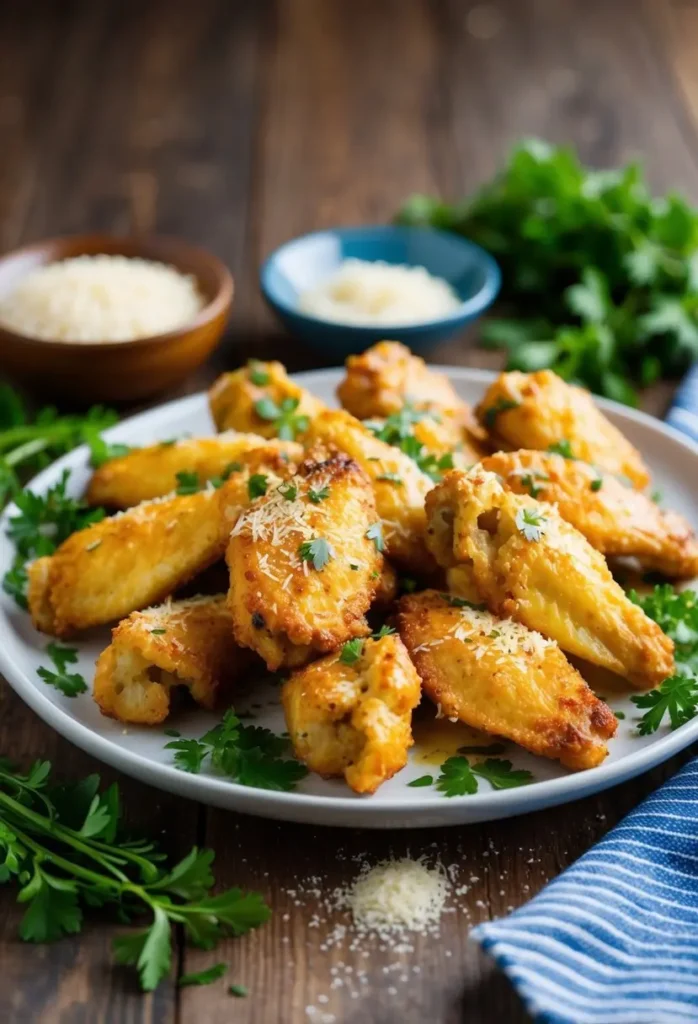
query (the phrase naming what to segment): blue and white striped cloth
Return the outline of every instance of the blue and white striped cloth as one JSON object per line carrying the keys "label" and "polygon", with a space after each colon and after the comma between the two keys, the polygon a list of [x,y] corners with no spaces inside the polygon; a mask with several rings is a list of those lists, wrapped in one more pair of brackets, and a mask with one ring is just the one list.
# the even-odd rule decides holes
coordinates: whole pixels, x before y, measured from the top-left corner
{"label": "blue and white striped cloth", "polygon": [[[471,933],[509,978],[536,1022],[551,1024],[698,1024],[698,758],[642,803],[592,849],[527,904],[506,918],[480,925]],[[698,365],[682,383],[666,421],[698,442]]]}

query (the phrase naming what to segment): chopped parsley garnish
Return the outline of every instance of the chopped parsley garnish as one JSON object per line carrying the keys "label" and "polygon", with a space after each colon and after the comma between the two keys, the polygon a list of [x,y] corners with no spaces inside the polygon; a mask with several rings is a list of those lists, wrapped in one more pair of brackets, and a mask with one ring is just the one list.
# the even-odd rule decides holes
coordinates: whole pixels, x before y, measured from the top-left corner
{"label": "chopped parsley garnish", "polygon": [[270,375],[263,363],[256,360],[250,359],[247,364],[248,368],[248,373],[250,381],[256,386],[263,387],[270,383]]}
{"label": "chopped parsley garnish", "polygon": [[571,442],[567,439],[561,439],[559,441],[549,445],[547,449],[548,452],[554,454],[558,454],[567,459],[574,460],[575,458],[572,449]]}
{"label": "chopped parsley garnish", "polygon": [[201,484],[197,472],[181,471],[176,474],[177,485],[176,490],[176,494],[181,496],[194,494],[201,490]]}
{"label": "chopped parsley garnish", "polygon": [[219,963],[209,968],[199,972],[186,974],[180,977],[179,982],[179,987],[196,986],[208,985],[218,980],[225,975],[229,966],[225,963]]}
{"label": "chopped parsley garnish", "polygon": [[[415,424],[428,417],[436,418],[427,411],[415,409],[410,403],[406,403],[401,410],[387,417],[383,423],[368,420],[363,423],[377,438],[394,447],[398,448],[412,459],[420,469],[438,483],[442,476],[442,471],[453,468],[453,453],[446,453],[439,457],[426,451],[424,444],[414,436],[413,429]],[[377,479],[386,479],[393,474],[383,474]]]}
{"label": "chopped parsley garnish", "polygon": [[490,430],[494,428],[497,419],[500,414],[518,407],[520,403],[509,398],[499,397],[494,404],[486,409],[483,416],[485,426]]}
{"label": "chopped parsley garnish", "polygon": [[436,788],[448,797],[471,795],[478,791],[478,777],[485,779],[496,789],[513,788],[528,784],[533,781],[532,773],[526,770],[512,770],[512,762],[489,757],[483,762],[470,763],[464,756],[454,756],[447,759],[441,766],[441,773],[436,781]]}
{"label": "chopped parsley garnish", "polygon": [[380,475],[376,477],[376,481],[382,481],[389,482],[393,483],[397,485],[403,485],[403,480],[398,473],[387,472]]}
{"label": "chopped parsley garnish", "polygon": [[294,485],[290,483],[283,483],[278,486],[277,490],[286,500],[293,501],[296,499],[298,492],[298,488]]}
{"label": "chopped parsley garnish", "polygon": [[268,485],[268,476],[261,474],[252,474],[248,481],[247,487],[249,498],[253,500],[266,494]]}
{"label": "chopped parsley garnish", "polygon": [[67,697],[75,697],[84,692],[88,689],[85,679],[81,674],[68,672],[67,667],[78,662],[78,649],[63,646],[51,641],[46,648],[46,652],[53,663],[55,671],[42,667],[37,670],[39,677],[46,683],[56,688]]}
{"label": "chopped parsley garnish", "polygon": [[452,594],[443,592],[439,596],[447,602],[451,607],[460,608],[468,608],[477,611],[486,611],[486,604],[474,603],[470,601]]}
{"label": "chopped parsley garnish", "polygon": [[309,500],[314,504],[318,504],[327,499],[330,494],[330,489],[328,485],[326,485],[317,490],[310,488],[307,494]]}
{"label": "chopped parsley garnish", "polygon": [[376,522],[369,527],[365,534],[366,538],[373,541],[377,551],[379,552],[383,552],[385,547],[381,522]]}
{"label": "chopped parsley garnish", "polygon": [[242,785],[278,791],[288,791],[294,789],[297,783],[308,774],[306,767],[294,759],[285,759],[283,756],[288,747],[288,739],[276,735],[269,730],[258,726],[243,725],[233,709],[229,709],[225,714],[221,723],[199,739],[177,739],[167,743],[165,749],[174,750],[175,766],[190,773],[198,773],[207,761],[214,771]]}
{"label": "chopped parsley garnish", "polygon": [[377,631],[372,634],[372,638],[376,640],[381,639],[386,636],[395,634],[396,632],[395,628],[384,624]]}
{"label": "chopped parsley garnish", "polygon": [[600,476],[590,482],[590,488],[592,492],[598,492],[602,488],[603,484],[603,478]]}
{"label": "chopped parsley garnish", "polygon": [[667,716],[671,729],[677,728],[696,716],[698,708],[698,596],[694,590],[675,591],[670,584],[659,584],[650,595],[641,597],[634,591],[629,592],[628,597],[642,608],[674,642],[677,674],[666,680],[658,687],[646,693],[631,697],[631,701],[640,709],[647,709],[638,724],[638,730],[643,736],[655,732]]}
{"label": "chopped parsley garnish", "polygon": [[245,998],[248,994],[248,990],[244,985],[238,984],[231,984],[228,988],[228,993],[233,996],[240,998]]}
{"label": "chopped parsley garnish", "polygon": [[429,775],[423,775],[411,781],[407,785],[412,788],[418,788],[428,786],[433,784],[433,776]]}
{"label": "chopped parsley garnish", "polygon": [[522,486],[526,487],[531,497],[537,499],[539,495],[545,488],[537,485],[536,480],[544,482],[549,481],[549,477],[537,471],[521,476],[521,480]]}
{"label": "chopped parsley garnish", "polygon": [[164,628],[155,628],[150,630],[151,635],[162,635],[166,634],[167,630]]}
{"label": "chopped parsley garnish", "polygon": [[94,468],[99,468],[108,461],[128,454],[133,450],[130,446],[122,443],[110,442],[106,441],[98,432],[87,436],[87,441],[90,451],[90,465]]}
{"label": "chopped parsley garnish", "polygon": [[325,538],[316,538],[312,540],[304,542],[298,547],[298,554],[301,560],[311,562],[316,570],[319,571],[323,569],[330,559],[335,557],[335,553],[331,544]]}
{"label": "chopped parsley garnish", "polygon": [[626,717],[625,712],[621,711],[623,710],[619,710],[614,712],[615,717],[619,720],[625,720]]}
{"label": "chopped parsley garnish", "polygon": [[221,474],[210,478],[208,483],[218,490],[230,477],[235,472],[239,472],[244,468],[242,463],[238,462],[232,462],[224,468]]}
{"label": "chopped parsley garnish", "polygon": [[255,402],[254,407],[255,411],[260,418],[273,423],[277,436],[284,440],[294,440],[298,434],[305,432],[309,425],[309,417],[305,415],[296,415],[300,402],[300,398],[284,398],[279,405],[270,398],[266,397]]}
{"label": "chopped parsley garnish", "polygon": [[535,509],[531,508],[522,508],[516,513],[515,522],[517,527],[527,541],[532,542],[538,542],[544,534],[546,529],[547,519],[542,513]]}
{"label": "chopped parsley garnish", "polygon": [[341,663],[349,665],[354,664],[361,656],[363,649],[363,640],[360,638],[355,638],[346,642],[342,648],[338,659]]}

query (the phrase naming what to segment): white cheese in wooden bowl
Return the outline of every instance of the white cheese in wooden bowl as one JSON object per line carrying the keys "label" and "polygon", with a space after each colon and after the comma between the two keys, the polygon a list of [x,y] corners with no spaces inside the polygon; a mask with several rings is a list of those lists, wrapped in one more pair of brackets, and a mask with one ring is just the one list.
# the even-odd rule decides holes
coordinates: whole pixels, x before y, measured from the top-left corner
{"label": "white cheese in wooden bowl", "polygon": [[193,321],[205,304],[194,277],[181,273],[173,267],[159,262],[116,255],[99,254],[94,256],[84,255],[52,263],[32,270],[5,295],[0,297],[0,325],[26,336],[44,340],[72,342],[128,341],[160,334],[180,328]]}
{"label": "white cheese in wooden bowl", "polygon": [[384,262],[346,259],[332,275],[314,287],[302,292],[299,298],[299,310],[325,320],[349,324],[380,325],[402,325],[424,323],[442,318],[457,311],[462,302],[446,280],[432,275],[422,266],[395,265]]}

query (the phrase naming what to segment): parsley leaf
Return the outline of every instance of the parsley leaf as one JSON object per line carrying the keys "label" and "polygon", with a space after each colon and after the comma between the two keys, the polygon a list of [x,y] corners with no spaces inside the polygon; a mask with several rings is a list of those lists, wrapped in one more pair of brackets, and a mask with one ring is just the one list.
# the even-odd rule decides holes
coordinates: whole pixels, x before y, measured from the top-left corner
{"label": "parsley leaf", "polygon": [[95,433],[87,438],[87,442],[90,449],[90,465],[94,468],[98,468],[108,461],[128,454],[132,449],[128,444],[107,442],[99,433]]}
{"label": "parsley leaf", "polygon": [[549,481],[549,477],[537,471],[521,476],[521,482],[523,486],[527,488],[528,492],[532,498],[537,499],[539,495],[545,488],[537,485],[535,481],[537,480],[543,482]]}
{"label": "parsley leaf", "polygon": [[247,363],[249,379],[256,386],[263,387],[270,383],[270,375],[264,364],[256,360],[250,359]]}
{"label": "parsley leaf", "polygon": [[190,495],[198,492],[203,488],[197,472],[181,471],[176,474],[177,485],[176,490],[176,494],[181,496]]}
{"label": "parsley leaf", "polygon": [[391,472],[387,472],[380,475],[376,477],[376,480],[379,481],[391,482],[397,485],[403,485],[404,482],[402,478],[399,474]]}
{"label": "parsley leaf", "polygon": [[385,545],[382,529],[382,523],[379,521],[369,527],[365,534],[366,538],[373,541],[376,549],[379,553],[384,551]]}
{"label": "parsley leaf", "polygon": [[253,500],[266,494],[268,485],[268,476],[261,474],[252,474],[249,478],[247,486],[249,499]]}
{"label": "parsley leaf", "polygon": [[517,513],[515,519],[516,526],[528,542],[538,542],[544,534],[546,529],[547,519],[542,513],[536,509],[530,508],[521,508]]}
{"label": "parsley leaf", "polygon": [[598,492],[602,488],[603,484],[603,478],[600,476],[590,482],[590,488],[592,492]]}
{"label": "parsley leaf", "polygon": [[298,492],[298,488],[290,483],[283,483],[278,486],[277,490],[286,500],[293,501],[296,499]]}
{"label": "parsley leaf", "polygon": [[224,976],[228,969],[228,964],[221,962],[199,972],[182,975],[179,980],[179,987],[196,986],[209,985]]}
{"label": "parsley leaf", "polygon": [[452,607],[459,608],[467,608],[478,611],[486,611],[486,604],[474,603],[470,601],[452,594],[443,592],[439,596],[443,599]]}
{"label": "parsley leaf", "polygon": [[309,500],[314,504],[318,504],[327,499],[330,494],[330,488],[326,484],[325,486],[317,490],[310,488],[307,494]]}
{"label": "parsley leaf", "polygon": [[567,439],[562,439],[557,442],[550,444],[547,449],[548,452],[554,454],[558,454],[567,459],[574,460],[575,458],[572,449],[571,442]]}
{"label": "parsley leaf", "polygon": [[379,640],[386,636],[395,634],[396,632],[395,628],[388,625],[384,624],[377,631],[372,634],[372,639]]}
{"label": "parsley leaf", "polygon": [[325,566],[329,560],[335,557],[335,552],[331,544],[323,538],[315,538],[315,539],[301,543],[298,549],[298,555],[301,560],[311,562],[316,571],[321,571]]}
{"label": "parsley leaf", "polygon": [[51,642],[46,646],[46,651],[54,665],[55,671],[42,667],[37,670],[37,674],[46,683],[55,687],[67,697],[74,697],[87,691],[88,687],[83,676],[78,673],[67,672],[67,666],[75,664],[78,659],[78,649],[61,646],[55,642]]}
{"label": "parsley leaf", "polygon": [[648,709],[642,717],[638,725],[639,735],[647,735],[656,731],[668,714],[671,730],[676,729],[696,716],[698,709],[698,681],[693,675],[676,675],[660,683],[659,687],[643,694],[631,696],[631,700],[639,709]]}
{"label": "parsley leaf", "polygon": [[441,772],[436,781],[436,788],[448,797],[471,795],[477,792],[478,782],[467,759],[461,756],[454,756],[447,759],[441,766]]}
{"label": "parsley leaf", "polygon": [[485,426],[491,430],[495,427],[496,421],[499,415],[504,412],[517,408],[521,403],[508,398],[499,397],[493,404],[485,410],[483,416]]}
{"label": "parsley leaf", "polygon": [[472,765],[472,772],[490,782],[494,789],[500,789],[513,788],[527,784],[533,781],[532,773],[526,770],[513,770],[511,761],[493,758],[487,758],[486,760]]}
{"label": "parsley leaf", "polygon": [[231,984],[228,989],[228,993],[233,996],[240,998],[246,997],[248,993],[247,989],[244,985],[238,984]]}
{"label": "parsley leaf", "polygon": [[272,398],[266,397],[255,402],[254,407],[255,411],[260,418],[272,422],[278,437],[284,440],[294,440],[298,434],[304,433],[309,427],[309,416],[295,413],[300,403],[300,398],[284,398],[279,405]]}
{"label": "parsley leaf", "polygon": [[349,665],[353,664],[360,659],[363,649],[363,640],[360,638],[355,638],[348,641],[342,646],[339,657],[339,662]]}
{"label": "parsley leaf", "polygon": [[407,787],[415,788],[419,788],[429,786],[433,784],[433,776],[428,774],[419,777],[406,784],[409,786]]}
{"label": "parsley leaf", "polygon": [[[415,424],[428,417],[436,418],[424,410],[415,409],[408,401],[399,411],[387,417],[384,422],[367,420],[363,423],[379,440],[398,448],[410,457],[422,471],[431,477],[434,482],[440,482],[444,470],[454,468],[453,455],[449,452],[439,456],[426,451],[424,444],[415,437],[413,430]],[[376,479],[391,480],[395,483],[402,482],[397,474],[387,472],[382,474]]]}

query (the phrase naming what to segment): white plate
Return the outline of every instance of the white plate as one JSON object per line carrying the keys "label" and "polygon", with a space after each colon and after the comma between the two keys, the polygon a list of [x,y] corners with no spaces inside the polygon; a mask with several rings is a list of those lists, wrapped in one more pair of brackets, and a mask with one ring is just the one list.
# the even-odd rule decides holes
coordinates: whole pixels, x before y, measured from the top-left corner
{"label": "white plate", "polygon": [[[664,727],[652,736],[640,737],[636,730],[637,710],[624,695],[609,701],[614,709],[626,712],[603,766],[576,774],[511,746],[506,753],[516,766],[531,769],[537,782],[523,788],[494,792],[483,781],[477,795],[450,799],[430,788],[409,788],[406,783],[422,774],[438,774],[438,767],[418,763],[425,750],[414,747],[407,767],[370,797],[354,796],[342,781],[326,781],[311,775],[292,793],[278,793],[244,787],[209,774],[191,775],[174,768],[162,729],[128,728],[101,716],[89,693],[70,700],[39,679],[36,668],[49,662],[43,651],[48,639],[33,629],[28,617],[4,593],[0,599],[0,670],[20,696],[37,714],[66,738],[104,762],[156,787],[213,805],[263,816],[317,824],[380,828],[436,826],[497,819],[581,798],[626,780],[657,765],[698,738],[698,718],[672,733]],[[667,505],[683,513],[692,523],[698,523],[698,446],[661,422],[613,403],[600,403],[611,419],[642,452]],[[107,433],[110,439],[140,445],[184,434],[201,435],[213,432],[204,394],[169,403],[125,421]],[[56,482],[65,467],[71,470],[70,491],[80,495],[90,475],[85,448],[69,453],[36,477],[31,488],[41,493]],[[494,375],[473,369],[445,368],[461,397],[473,404]],[[245,704],[258,703],[256,723],[281,732],[285,727],[274,689],[252,694]],[[323,370],[300,375],[296,378],[321,399],[334,405],[334,391],[343,371]],[[109,641],[109,630],[96,630],[80,643],[80,662],[76,669],[90,680],[96,656]],[[210,727],[216,717],[195,709],[171,722],[184,736],[198,737]],[[4,535],[9,508],[0,522],[0,574],[13,562],[13,547]]]}

